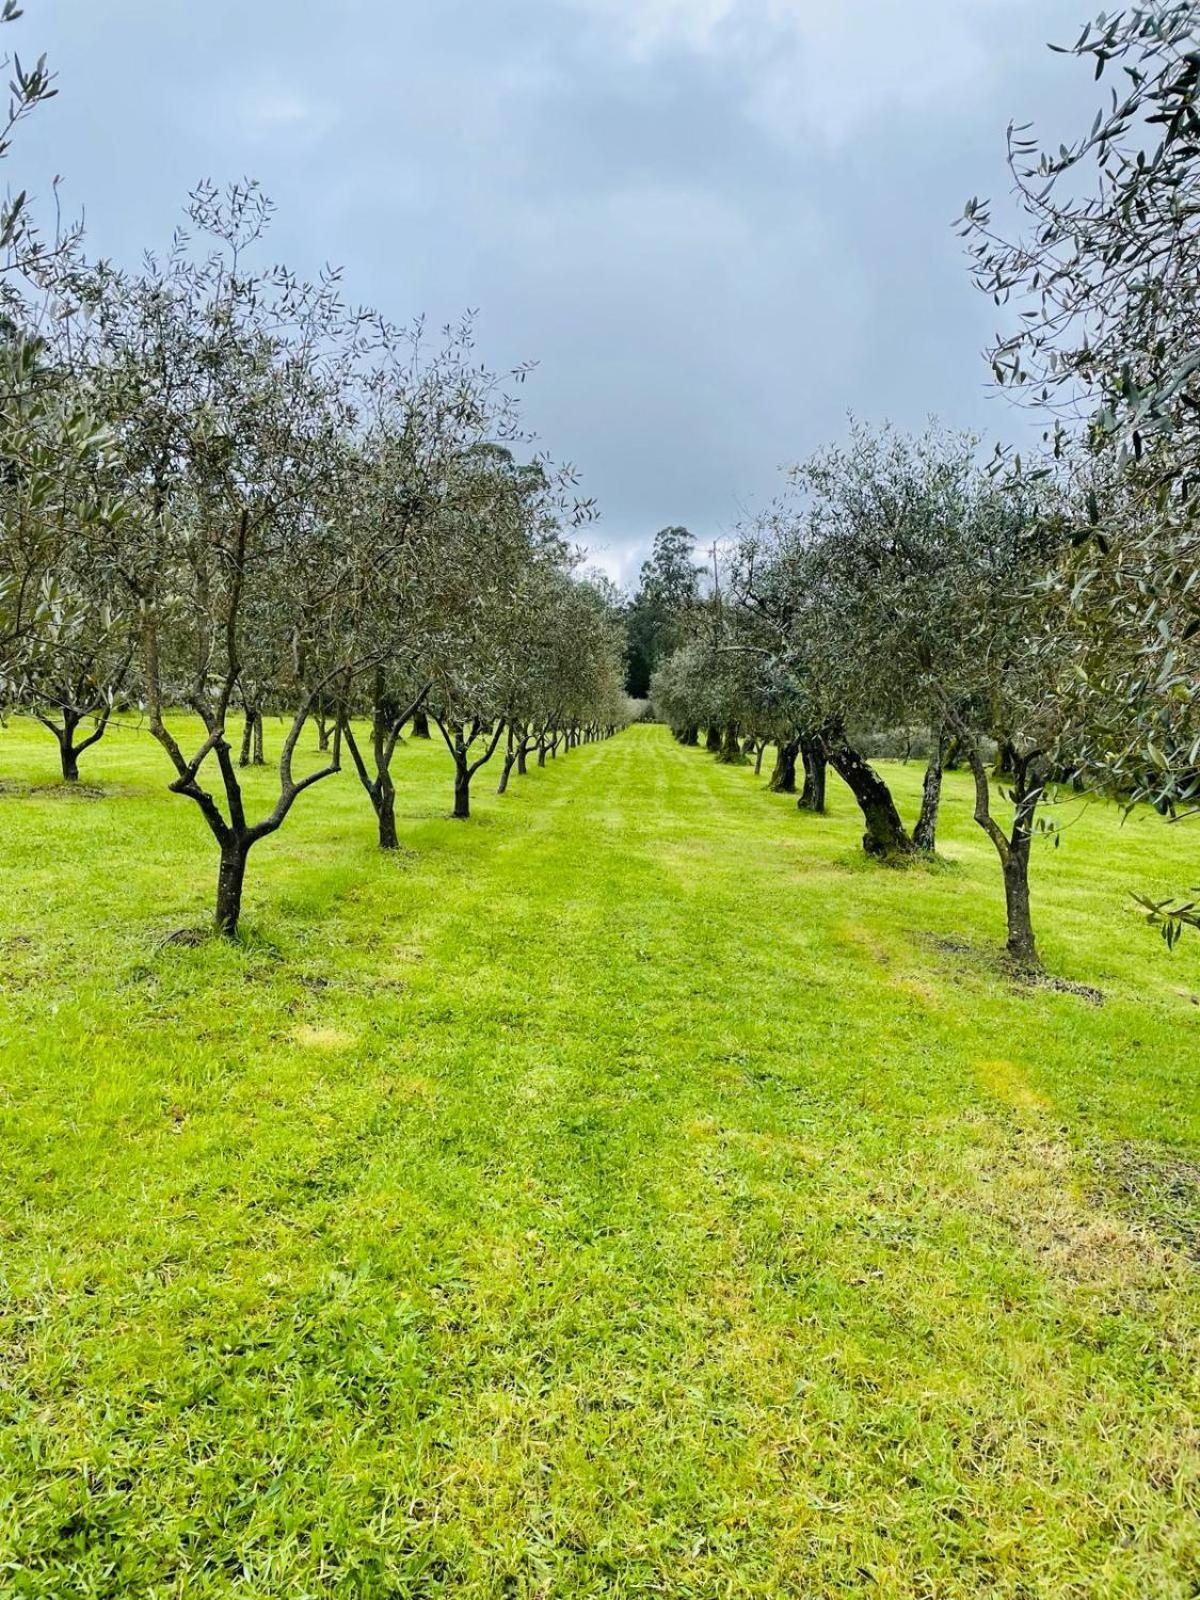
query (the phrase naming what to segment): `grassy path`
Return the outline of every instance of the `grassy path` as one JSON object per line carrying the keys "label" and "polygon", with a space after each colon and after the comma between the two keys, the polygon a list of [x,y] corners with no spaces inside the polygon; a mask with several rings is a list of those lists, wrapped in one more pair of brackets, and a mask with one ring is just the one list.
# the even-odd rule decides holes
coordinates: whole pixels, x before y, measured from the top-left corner
{"label": "grassy path", "polygon": [[[251,863],[246,946],[162,946],[161,935],[205,915],[213,860],[196,818],[170,796],[145,736],[117,733],[90,761],[102,798],[67,798],[52,787],[47,736],[19,728],[0,733],[8,912],[0,929],[0,1268],[0,1595],[29,1596],[681,1597],[1194,1596],[1200,1583],[1196,1159],[1200,1149],[1200,945],[1166,956],[1131,913],[1125,890],[1177,882],[1167,829],[1094,806],[1036,866],[1035,891],[1051,968],[1106,995],[1015,988],[991,958],[1002,920],[996,869],[951,775],[942,868],[897,874],[864,865],[847,795],[821,820],[648,727],[570,754],[452,824],[445,752],[411,744],[400,755],[401,858],[378,859],[365,804],[349,778],[322,787]],[[911,812],[920,774],[894,770]]]}

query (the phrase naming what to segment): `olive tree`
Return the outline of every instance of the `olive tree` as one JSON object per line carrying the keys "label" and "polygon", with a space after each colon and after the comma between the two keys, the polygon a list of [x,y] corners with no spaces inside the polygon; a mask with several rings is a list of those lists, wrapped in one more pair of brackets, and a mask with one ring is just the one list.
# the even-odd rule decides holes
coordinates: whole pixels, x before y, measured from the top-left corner
{"label": "olive tree", "polygon": [[[142,272],[127,275],[104,263],[64,274],[54,287],[83,325],[82,360],[112,436],[129,513],[102,533],[97,554],[116,572],[136,618],[137,671],[151,731],[175,773],[168,787],[198,806],[220,855],[214,924],[228,936],[237,932],[247,860],[255,844],[280,829],[300,794],[340,769],[340,739],[328,761],[312,772],[296,770],[298,739],[317,699],[361,669],[351,601],[356,582],[381,556],[361,549],[358,529],[337,513],[357,461],[349,442],[355,409],[354,375],[369,323],[342,307],[335,274],[310,285],[282,268],[256,269],[247,261],[269,222],[270,207],[252,184],[219,193],[206,185],[193,194],[188,215],[205,248],[181,231],[164,257],[148,257]],[[243,683],[265,686],[287,718],[274,803],[255,821],[248,815],[230,744],[230,716]],[[200,721],[198,737],[169,713],[182,705]],[[214,770],[221,799],[202,780]]]}
{"label": "olive tree", "polygon": [[[1027,129],[1009,129],[1008,156],[1019,218],[1016,228],[1001,227],[986,202],[969,201],[964,220],[976,281],[998,304],[1019,312],[990,352],[998,383],[1046,412],[1048,441],[1056,457],[1086,461],[1087,490],[1071,549],[1057,565],[1047,591],[1049,612],[1074,643],[1076,679],[1085,691],[1076,705],[1076,756],[1090,778],[1132,801],[1144,797],[1177,816],[1196,814],[1200,788],[1200,537],[1197,532],[1200,434],[1200,281],[1196,259],[1200,178],[1200,6],[1196,0],[1163,0],[1101,15],[1063,52],[1114,85],[1089,126],[1070,142],[1043,149]],[[1191,902],[1175,918],[1161,905],[1167,938],[1197,917]]]}
{"label": "olive tree", "polygon": [[[497,440],[517,435],[516,412],[506,383],[474,360],[471,322],[444,330],[441,344],[428,353],[420,324],[399,336],[391,331],[367,383],[365,430],[353,489],[341,509],[367,547],[385,550],[387,558],[365,574],[357,593],[354,630],[370,666],[352,683],[353,697],[342,706],[342,731],[355,770],[376,815],[380,848],[395,849],[397,841],[392,763],[405,725],[426,716],[426,704],[439,665],[462,635],[478,590],[489,583],[486,547],[474,543],[481,527],[478,458]],[[370,741],[359,741],[351,713],[361,708],[370,720]]]}

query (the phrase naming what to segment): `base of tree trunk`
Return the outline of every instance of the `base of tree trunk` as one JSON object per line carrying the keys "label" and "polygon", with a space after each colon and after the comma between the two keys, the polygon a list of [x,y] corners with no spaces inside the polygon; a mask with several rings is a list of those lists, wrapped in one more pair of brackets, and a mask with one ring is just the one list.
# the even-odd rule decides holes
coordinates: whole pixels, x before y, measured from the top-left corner
{"label": "base of tree trunk", "polygon": [[767,785],[769,792],[793,794],[796,788],[796,765],[799,746],[794,740],[778,745],[775,764]]}
{"label": "base of tree trunk", "polygon": [[383,850],[395,850],[399,848],[399,843],[396,827],[394,805],[394,794],[379,801],[377,805],[378,833],[379,848]]}
{"label": "base of tree trunk", "polygon": [[798,809],[818,815],[824,815],[826,810],[827,760],[819,741],[801,740],[800,751],[803,760],[804,778],[802,791],[797,803]]}
{"label": "base of tree trunk", "polygon": [[247,857],[247,851],[242,846],[232,846],[221,851],[214,924],[217,932],[226,938],[235,939],[238,933]]}
{"label": "base of tree trunk", "polygon": [[876,771],[843,737],[825,741],[827,759],[850,789],[862,813],[866,828],[862,842],[864,852],[873,859],[884,861],[905,859],[914,853],[913,843],[903,825],[888,786]]}

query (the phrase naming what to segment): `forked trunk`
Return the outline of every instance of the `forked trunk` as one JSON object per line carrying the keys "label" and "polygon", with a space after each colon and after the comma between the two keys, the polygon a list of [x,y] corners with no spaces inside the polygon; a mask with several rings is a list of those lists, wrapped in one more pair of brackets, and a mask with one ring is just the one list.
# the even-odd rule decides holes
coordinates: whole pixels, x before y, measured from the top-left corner
{"label": "forked trunk", "polygon": [[64,716],[64,729],[56,735],[59,747],[62,777],[64,781],[73,783],[79,781],[78,753],[74,744],[75,724],[68,718]]}
{"label": "forked trunk", "polygon": [[824,747],[820,739],[801,739],[799,747],[803,762],[804,780],[801,794],[797,804],[800,809],[823,815],[826,809],[826,792],[827,762]]}
{"label": "forked trunk", "polygon": [[843,733],[838,731],[824,738],[825,753],[830,764],[851,790],[864,818],[863,850],[870,856],[882,859],[913,854],[913,844],[904,827],[887,784],[869,763],[851,746]]}
{"label": "forked trunk", "polygon": [[759,742],[756,750],[754,770],[756,776],[761,776],[761,769],[767,745],[765,740]]}
{"label": "forked trunk", "polygon": [[1028,871],[1036,811],[1045,790],[1037,755],[1021,756],[1013,751],[1013,790],[1014,816],[1011,832],[1007,835],[991,815],[988,776],[974,743],[963,737],[964,750],[972,770],[975,787],[975,820],[993,842],[1001,863],[1005,892],[1007,936],[1006,949],[1014,962],[1027,969],[1039,969],[1041,965],[1032,924]]}

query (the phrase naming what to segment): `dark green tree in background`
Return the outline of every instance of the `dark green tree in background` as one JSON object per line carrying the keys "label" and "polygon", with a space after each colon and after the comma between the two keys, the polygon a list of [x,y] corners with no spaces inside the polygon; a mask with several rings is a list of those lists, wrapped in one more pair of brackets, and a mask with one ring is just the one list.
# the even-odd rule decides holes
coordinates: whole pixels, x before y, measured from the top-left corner
{"label": "dark green tree in background", "polygon": [[636,698],[648,697],[651,677],[658,663],[682,643],[686,617],[698,601],[701,567],[694,561],[695,541],[687,527],[670,526],[655,533],[651,557],[642,565],[638,586],[627,612],[627,693]]}

